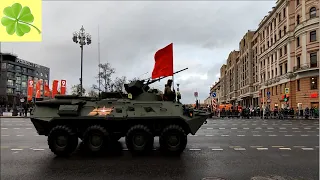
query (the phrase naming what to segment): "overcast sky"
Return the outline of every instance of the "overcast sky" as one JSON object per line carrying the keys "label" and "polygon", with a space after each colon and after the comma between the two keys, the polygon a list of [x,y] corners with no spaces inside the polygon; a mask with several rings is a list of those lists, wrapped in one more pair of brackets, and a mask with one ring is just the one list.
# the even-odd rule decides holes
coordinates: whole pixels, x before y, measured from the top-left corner
{"label": "overcast sky", "polygon": [[[96,82],[95,77],[98,71],[98,46],[97,42],[98,24],[100,28],[101,63],[109,62],[116,70],[115,76],[126,76],[130,79],[135,77],[146,78],[151,77],[152,70],[154,65],[154,52],[172,42],[174,46],[174,71],[187,67],[190,69],[175,76],[175,83],[179,83],[183,103],[194,103],[195,99],[193,95],[195,91],[199,92],[199,98],[202,102],[209,94],[209,88],[219,77],[219,70],[231,51],[238,48],[239,41],[247,31],[256,29],[260,21],[275,5],[275,1],[206,1],[202,2],[182,1],[173,2],[165,1],[122,2],[101,1],[97,2],[87,1],[75,1],[65,2],[43,1],[43,41],[39,43],[3,43],[2,48],[3,52],[13,52],[23,59],[47,66],[51,68],[50,80],[57,79],[66,79],[70,93],[70,86],[79,83],[80,71],[80,47],[72,41],[72,33],[79,30],[83,24],[86,31],[92,35],[92,44],[84,48],[84,87],[89,89]],[[166,79],[152,86],[163,89]]]}

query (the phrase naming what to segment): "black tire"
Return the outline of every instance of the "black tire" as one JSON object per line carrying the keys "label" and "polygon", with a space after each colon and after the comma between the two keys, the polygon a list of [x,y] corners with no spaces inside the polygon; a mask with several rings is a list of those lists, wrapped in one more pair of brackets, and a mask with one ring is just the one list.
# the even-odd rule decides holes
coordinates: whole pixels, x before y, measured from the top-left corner
{"label": "black tire", "polygon": [[74,152],[78,145],[78,138],[76,132],[75,132],[70,128],[64,125],[60,125],[53,127],[50,132],[47,139],[49,147],[52,152],[58,156],[68,156],[72,153]]}
{"label": "black tire", "polygon": [[84,133],[83,138],[83,148],[86,152],[93,153],[98,153],[104,151],[102,150],[106,150],[108,143],[109,145],[110,139],[109,134],[105,128],[99,125],[91,125],[93,126],[89,126]]}
{"label": "black tire", "polygon": [[134,153],[145,153],[149,152],[153,150],[154,138],[154,137],[150,129],[147,127],[143,125],[133,125],[128,131],[125,138],[127,149]]}
{"label": "black tire", "polygon": [[[180,126],[176,125],[170,125],[166,127],[162,132],[159,139],[160,145],[160,150],[165,153],[168,154],[174,155],[178,155],[182,153],[186,147],[187,143],[187,136],[185,132]],[[174,140],[177,142],[170,142],[170,140]]]}

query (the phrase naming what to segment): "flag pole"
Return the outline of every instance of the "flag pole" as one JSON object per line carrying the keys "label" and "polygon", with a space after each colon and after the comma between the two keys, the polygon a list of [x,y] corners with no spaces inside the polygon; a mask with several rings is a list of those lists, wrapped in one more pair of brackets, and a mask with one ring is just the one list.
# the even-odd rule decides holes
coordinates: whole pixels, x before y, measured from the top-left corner
{"label": "flag pole", "polygon": [[[174,82],[175,84],[174,78],[174,74],[172,74],[173,88],[174,91]],[[174,53],[173,52],[173,43],[172,44],[172,52],[173,54],[172,55],[172,57]],[[173,64],[173,68],[172,66],[173,69],[173,73],[174,71],[174,61],[172,62]],[[174,59],[174,58],[173,57],[173,59]]]}
{"label": "flag pole", "polygon": [[99,94],[98,96],[100,100],[101,97],[101,83],[100,72],[101,74],[100,69],[101,69],[100,66],[101,62],[100,61],[100,41],[99,28],[99,24],[98,27],[98,67],[99,71],[98,74],[99,72],[98,79],[99,83],[98,81],[98,87]]}

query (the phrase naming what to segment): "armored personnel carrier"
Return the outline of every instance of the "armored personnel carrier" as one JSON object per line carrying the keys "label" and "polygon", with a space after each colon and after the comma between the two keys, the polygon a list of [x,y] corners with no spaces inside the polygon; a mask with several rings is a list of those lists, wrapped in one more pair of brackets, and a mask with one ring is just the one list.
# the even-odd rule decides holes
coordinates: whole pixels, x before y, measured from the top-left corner
{"label": "armored personnel carrier", "polygon": [[155,81],[138,80],[125,85],[125,89],[128,94],[116,93],[107,93],[105,99],[99,100],[95,98],[75,96],[73,95],[58,95],[53,99],[35,102],[35,106],[31,114],[31,120],[39,135],[43,135],[48,136],[48,145],[52,152],[59,156],[64,156],[69,155],[74,152],[78,145],[78,139],[82,140],[83,148],[91,153],[97,153],[103,151],[113,141],[118,141],[121,137],[125,137],[126,146],[132,153],[144,153],[153,150],[154,137],[159,136],[160,150],[166,153],[179,155],[185,148],[187,144],[187,135],[192,134],[194,135],[205,122],[209,115],[207,112],[190,109],[177,102],[167,101],[163,101],[161,95],[157,89],[150,90],[149,85]]}

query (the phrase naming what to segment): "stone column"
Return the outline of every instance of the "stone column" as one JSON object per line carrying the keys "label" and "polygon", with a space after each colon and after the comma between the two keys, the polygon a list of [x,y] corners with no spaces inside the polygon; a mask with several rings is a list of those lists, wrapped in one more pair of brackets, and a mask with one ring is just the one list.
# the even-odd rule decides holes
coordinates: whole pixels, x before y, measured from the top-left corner
{"label": "stone column", "polygon": [[307,55],[306,48],[306,43],[307,39],[306,37],[306,33],[304,33],[300,35],[300,43],[302,50],[300,59],[301,63],[302,67],[303,66],[307,65],[307,59],[306,61],[307,56],[305,55]]}
{"label": "stone column", "polygon": [[290,57],[291,52],[290,54],[291,50],[291,44],[290,46],[291,42],[290,39],[287,44],[287,69],[288,67],[287,71],[290,72],[292,72],[291,55]]}

